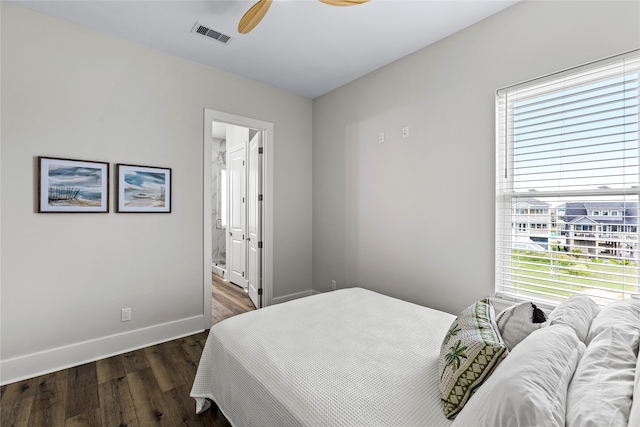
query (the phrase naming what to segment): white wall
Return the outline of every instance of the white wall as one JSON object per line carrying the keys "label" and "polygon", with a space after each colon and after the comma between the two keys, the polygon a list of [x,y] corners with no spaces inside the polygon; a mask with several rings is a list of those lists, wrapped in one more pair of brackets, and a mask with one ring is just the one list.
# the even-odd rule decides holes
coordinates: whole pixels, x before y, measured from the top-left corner
{"label": "white wall", "polygon": [[[273,299],[311,290],[311,174],[312,102],[308,99],[197,64],[2,2],[1,127],[1,361],[2,383],[203,329],[203,286],[203,119],[205,107],[274,123],[275,135]],[[111,214],[37,214],[36,159],[38,155],[108,162],[117,163],[172,167],[173,176],[172,214],[114,214],[114,185],[111,179]],[[120,323],[120,308],[132,307],[132,322]]]}
{"label": "white wall", "polygon": [[[313,104],[313,290],[321,292],[329,290],[332,278],[338,281],[338,287],[357,285],[397,297],[456,313],[480,297],[494,294],[494,94],[498,88],[640,47],[640,3],[605,1],[525,1],[464,30],[315,100]],[[409,126],[409,138],[401,139],[402,126]],[[386,143],[378,144],[378,132],[386,132]]]}

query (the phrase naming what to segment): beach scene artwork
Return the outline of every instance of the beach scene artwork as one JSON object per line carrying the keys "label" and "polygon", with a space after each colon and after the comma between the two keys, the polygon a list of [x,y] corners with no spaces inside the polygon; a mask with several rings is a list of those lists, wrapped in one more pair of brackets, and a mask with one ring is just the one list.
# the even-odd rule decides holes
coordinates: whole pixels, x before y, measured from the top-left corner
{"label": "beach scene artwork", "polygon": [[108,163],[103,163],[39,157],[40,175],[40,212],[108,212]]}
{"label": "beach scene artwork", "polygon": [[118,194],[119,198],[118,205],[120,212],[170,212],[170,169],[123,165],[118,165]]}

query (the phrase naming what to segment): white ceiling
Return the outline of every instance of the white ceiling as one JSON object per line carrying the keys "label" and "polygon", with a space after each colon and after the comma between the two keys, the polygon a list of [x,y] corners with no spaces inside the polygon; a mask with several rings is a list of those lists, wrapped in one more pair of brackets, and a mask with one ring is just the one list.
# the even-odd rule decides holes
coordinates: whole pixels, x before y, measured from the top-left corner
{"label": "white ceiling", "polygon": [[[442,1],[420,0],[373,0],[364,4],[347,7],[330,6],[317,0],[275,0],[261,23],[251,33],[238,34],[237,25],[241,17],[256,2],[241,0],[143,0],[135,1],[107,0],[36,1],[14,0],[16,4],[219,69],[255,80],[310,98],[315,98],[441,39],[512,5],[520,0],[452,0]],[[224,45],[212,39],[191,33],[196,22],[232,37],[231,43]]]}

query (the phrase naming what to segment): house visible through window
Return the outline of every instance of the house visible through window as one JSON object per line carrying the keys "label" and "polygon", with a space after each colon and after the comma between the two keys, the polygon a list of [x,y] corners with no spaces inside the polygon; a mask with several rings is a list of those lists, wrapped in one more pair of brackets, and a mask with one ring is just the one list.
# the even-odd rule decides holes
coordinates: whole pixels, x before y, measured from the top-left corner
{"label": "house visible through window", "polygon": [[640,62],[638,50],[500,90],[496,98],[496,294],[515,298],[557,302],[576,294],[588,295],[601,305],[639,292],[638,267],[639,256],[638,213],[640,189],[639,140],[639,84]]}

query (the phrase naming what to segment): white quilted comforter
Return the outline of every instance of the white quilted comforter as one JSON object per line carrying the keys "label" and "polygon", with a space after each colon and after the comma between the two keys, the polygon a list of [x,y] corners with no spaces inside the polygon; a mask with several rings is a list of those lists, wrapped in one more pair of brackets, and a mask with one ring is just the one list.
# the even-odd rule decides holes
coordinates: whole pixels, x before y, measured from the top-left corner
{"label": "white quilted comforter", "polygon": [[197,372],[191,394],[196,400],[196,411],[203,412],[209,405],[208,399],[214,401],[233,426],[448,426],[452,422],[444,417],[440,401],[437,369],[441,341],[456,316],[384,296],[358,287],[308,297],[230,318],[212,327]]}

